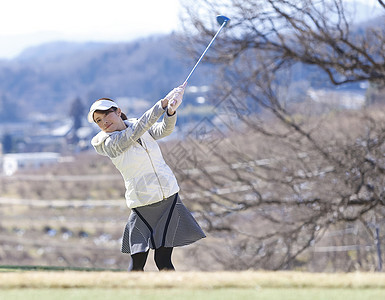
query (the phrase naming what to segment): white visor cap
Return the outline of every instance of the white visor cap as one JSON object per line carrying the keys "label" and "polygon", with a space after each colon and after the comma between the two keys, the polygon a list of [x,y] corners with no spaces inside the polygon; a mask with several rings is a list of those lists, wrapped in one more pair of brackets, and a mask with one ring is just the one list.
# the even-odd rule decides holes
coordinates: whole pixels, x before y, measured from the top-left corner
{"label": "white visor cap", "polygon": [[90,110],[88,114],[88,120],[91,124],[92,123],[94,122],[93,115],[95,111],[99,110],[104,111],[114,107],[118,108],[118,106],[115,102],[108,100],[99,100],[95,102],[94,102],[90,108]]}

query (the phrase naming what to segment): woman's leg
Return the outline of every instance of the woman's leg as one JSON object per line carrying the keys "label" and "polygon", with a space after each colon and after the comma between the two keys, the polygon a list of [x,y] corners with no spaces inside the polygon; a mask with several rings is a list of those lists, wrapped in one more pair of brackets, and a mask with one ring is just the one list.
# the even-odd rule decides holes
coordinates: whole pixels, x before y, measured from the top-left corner
{"label": "woman's leg", "polygon": [[172,247],[161,247],[155,250],[154,259],[157,266],[159,270],[175,270],[175,269],[172,263],[171,258],[172,253],[173,249]]}
{"label": "woman's leg", "polygon": [[131,261],[129,269],[129,271],[144,271],[144,267],[147,260],[148,255],[149,251],[145,252],[143,252],[131,255]]}

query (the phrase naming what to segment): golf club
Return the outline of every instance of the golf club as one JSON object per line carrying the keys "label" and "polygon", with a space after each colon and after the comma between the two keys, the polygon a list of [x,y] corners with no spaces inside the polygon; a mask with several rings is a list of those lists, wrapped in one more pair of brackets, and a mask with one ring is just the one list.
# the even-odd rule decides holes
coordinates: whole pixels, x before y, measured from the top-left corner
{"label": "golf club", "polygon": [[217,21],[221,26],[206,48],[187,77],[184,82],[183,85],[186,85],[189,79],[204,56],[216,38],[222,29],[222,28],[226,26],[230,20],[228,17],[221,15],[220,15],[216,17]]}

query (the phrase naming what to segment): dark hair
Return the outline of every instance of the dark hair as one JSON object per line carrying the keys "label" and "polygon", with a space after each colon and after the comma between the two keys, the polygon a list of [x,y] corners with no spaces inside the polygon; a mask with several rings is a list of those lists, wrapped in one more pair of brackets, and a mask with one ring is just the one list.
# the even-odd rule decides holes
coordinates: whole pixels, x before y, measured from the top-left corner
{"label": "dark hair", "polygon": [[[94,102],[104,100],[113,101],[113,102],[115,101],[109,98],[101,98],[97,100]],[[122,120],[126,120],[128,119],[126,115],[122,112],[121,111],[121,116]],[[111,107],[112,110],[115,111],[118,109],[115,107]],[[97,110],[94,112],[104,112],[106,111]],[[109,109],[108,111],[110,111]]]}

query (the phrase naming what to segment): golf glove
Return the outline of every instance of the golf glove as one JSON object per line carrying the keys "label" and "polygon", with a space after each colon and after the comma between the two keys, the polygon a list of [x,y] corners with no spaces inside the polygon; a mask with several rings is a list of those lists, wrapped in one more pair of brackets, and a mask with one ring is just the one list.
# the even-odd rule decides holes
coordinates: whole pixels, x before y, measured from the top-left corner
{"label": "golf glove", "polygon": [[178,86],[179,87],[173,89],[166,97],[168,100],[168,109],[170,114],[173,114],[180,105],[182,103],[184,91],[186,86],[186,84],[185,84]]}

